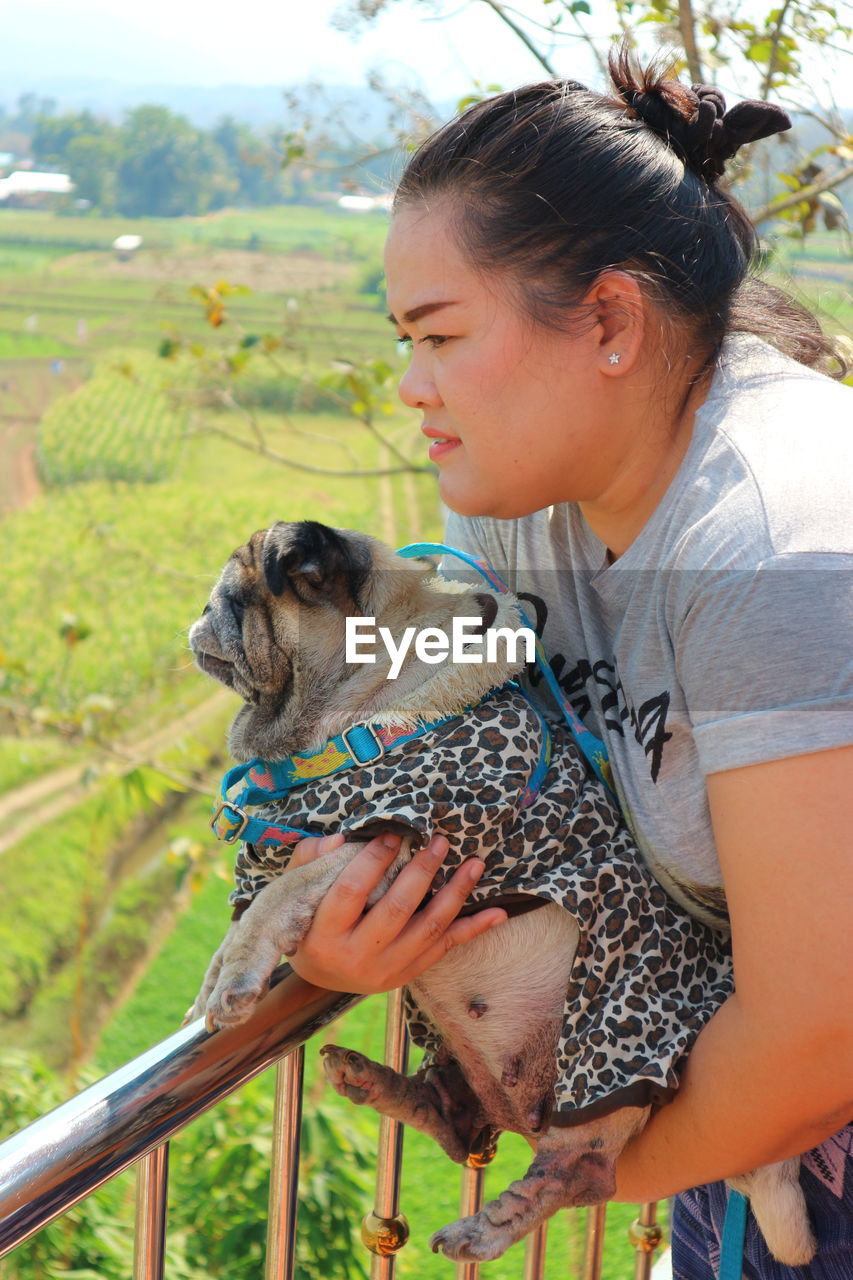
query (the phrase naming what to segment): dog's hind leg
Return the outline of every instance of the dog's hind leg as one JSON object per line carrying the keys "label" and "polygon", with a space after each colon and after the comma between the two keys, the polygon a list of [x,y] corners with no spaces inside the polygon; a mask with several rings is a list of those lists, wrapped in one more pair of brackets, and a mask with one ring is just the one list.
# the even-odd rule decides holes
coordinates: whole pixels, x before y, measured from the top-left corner
{"label": "dog's hind leg", "polygon": [[535,1158],[523,1178],[516,1181],[474,1215],[459,1220],[435,1233],[430,1241],[432,1249],[456,1260],[478,1262],[493,1260],[561,1208],[600,1203],[610,1199],[615,1189],[615,1159],[630,1135],[645,1123],[649,1108],[623,1108],[609,1116],[580,1126],[550,1128],[538,1143]]}
{"label": "dog's hind leg", "polygon": [[749,1197],[753,1214],[771,1253],[778,1261],[789,1267],[807,1266],[818,1248],[811,1229],[804,1193],[799,1182],[800,1158],[793,1158],[761,1167],[744,1175],[726,1180],[731,1187]]}
{"label": "dog's hind leg", "polygon": [[369,1105],[383,1115],[399,1121],[432,1137],[454,1162],[464,1163],[486,1122],[478,1101],[454,1060],[448,1059],[421,1069],[411,1076],[405,1076],[354,1051],[327,1044],[321,1049],[326,1077],[339,1094],[358,1105]]}

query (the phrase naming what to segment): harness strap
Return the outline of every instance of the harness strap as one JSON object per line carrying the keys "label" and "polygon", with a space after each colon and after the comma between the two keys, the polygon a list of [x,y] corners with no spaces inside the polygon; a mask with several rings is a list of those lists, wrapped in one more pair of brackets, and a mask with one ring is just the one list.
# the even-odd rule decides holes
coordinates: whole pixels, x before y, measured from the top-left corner
{"label": "harness strap", "polygon": [[[562,711],[572,737],[596,775],[613,795],[614,791],[612,771],[603,742],[585,726],[575,712],[560,686],[547,658],[544,647],[519,603],[518,607],[521,618],[535,636],[536,662],[551,692]],[[426,555],[447,554],[454,556],[475,569],[495,589],[504,594],[509,594],[509,587],[486,560],[440,543],[411,543],[397,550],[397,554],[405,558],[415,558]]]}
{"label": "harness strap", "polygon": [[[217,837],[228,844],[241,840],[254,845],[279,846],[293,844],[304,837],[321,834],[270,821],[247,812],[250,808],[284,798],[297,787],[352,767],[372,764],[394,748],[426,735],[471,710],[471,705],[459,713],[420,724],[413,730],[362,724],[352,726],[327,742],[318,753],[295,754],[280,762],[269,762],[257,758],[233,767],[223,777],[210,825]],[[525,808],[534,801],[550,764],[553,743],[547,723],[530,695],[512,680],[509,684],[522,694],[537,716],[542,736],[542,748],[539,759],[521,795],[518,807]],[[492,690],[482,702],[500,690]]]}
{"label": "harness strap", "polygon": [[233,767],[224,775],[210,825],[216,836],[229,844],[243,839],[247,843],[266,845],[291,844],[306,836],[317,834],[252,816],[245,809],[285,797],[295,788],[355,766],[363,766],[381,759],[388,750],[424,735],[457,717],[447,716],[417,726],[414,730],[366,724],[353,725],[328,741],[318,752],[295,754],[278,763],[256,758]]}
{"label": "harness strap", "polygon": [[743,1194],[733,1189],[729,1189],[722,1234],[720,1266],[718,1280],[742,1280],[742,1266],[746,1229],[748,1199]]}

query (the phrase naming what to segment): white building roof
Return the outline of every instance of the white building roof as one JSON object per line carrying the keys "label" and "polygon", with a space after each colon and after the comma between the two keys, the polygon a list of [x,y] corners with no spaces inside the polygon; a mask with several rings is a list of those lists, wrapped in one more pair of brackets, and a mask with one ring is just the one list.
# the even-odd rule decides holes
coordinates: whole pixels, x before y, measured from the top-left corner
{"label": "white building roof", "polygon": [[15,170],[5,178],[0,179],[0,201],[17,194],[35,194],[39,193],[68,194],[74,189],[68,174],[32,171]]}

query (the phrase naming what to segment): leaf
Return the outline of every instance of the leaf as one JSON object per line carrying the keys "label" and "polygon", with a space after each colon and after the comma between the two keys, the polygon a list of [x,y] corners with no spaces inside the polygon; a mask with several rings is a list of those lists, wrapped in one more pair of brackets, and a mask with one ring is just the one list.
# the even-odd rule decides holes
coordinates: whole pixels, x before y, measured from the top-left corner
{"label": "leaf", "polygon": [[754,42],[746,49],[745,54],[748,60],[757,63],[763,63],[768,61],[773,55],[774,48],[773,43],[770,39],[765,39]]}

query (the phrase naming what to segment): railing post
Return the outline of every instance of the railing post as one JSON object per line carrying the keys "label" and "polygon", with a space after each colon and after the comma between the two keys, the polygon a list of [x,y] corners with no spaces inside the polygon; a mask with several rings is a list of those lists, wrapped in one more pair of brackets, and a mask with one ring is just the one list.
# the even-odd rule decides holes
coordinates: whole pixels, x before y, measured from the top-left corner
{"label": "railing post", "polygon": [[[460,1217],[472,1216],[482,1208],[485,1176],[485,1164],[473,1164],[469,1160],[463,1168],[460,1201]],[[477,1280],[479,1273],[479,1264],[475,1262],[458,1261],[455,1268],[455,1280]]]}
{"label": "railing post", "polygon": [[548,1223],[546,1219],[527,1237],[525,1248],[525,1256],[523,1274],[523,1280],[543,1280],[545,1273]]}
{"label": "railing post", "polygon": [[142,1158],[137,1165],[135,1227],[133,1267],[133,1280],[163,1280],[164,1273],[168,1175],[168,1143],[164,1143]]}
{"label": "railing post", "polygon": [[605,1236],[606,1214],[606,1204],[593,1205],[587,1209],[584,1265],[583,1274],[583,1280],[599,1280],[601,1272]]}
{"label": "railing post", "polygon": [[629,1230],[629,1238],[637,1253],[635,1263],[634,1280],[647,1280],[651,1277],[655,1251],[662,1242],[663,1232],[656,1220],[657,1202],[647,1202],[641,1206],[639,1216],[632,1224]]}
{"label": "railing post", "polygon": [[277,1064],[270,1179],[265,1280],[292,1280],[295,1264],[295,1233],[298,1208],[298,1192],[304,1065],[304,1047],[300,1047]]}
{"label": "railing post", "polygon": [[[490,1127],[481,1132],[463,1168],[461,1190],[460,1217],[472,1216],[482,1208],[484,1197],[485,1169],[496,1156],[499,1131]],[[476,1280],[479,1276],[479,1263],[461,1261],[456,1263],[455,1280]]]}
{"label": "railing post", "polygon": [[[362,1225],[362,1240],[373,1255],[371,1262],[371,1280],[393,1280],[395,1268],[395,1255],[405,1244],[409,1236],[409,1225],[399,1210],[399,1192],[402,1163],[403,1128],[399,1122],[383,1116],[379,1125],[376,1197],[374,1211],[366,1216]],[[387,1000],[386,1029],[384,1062],[394,1070],[405,1074],[408,1057],[408,1033],[403,1015],[403,991],[397,990],[389,993]]]}

